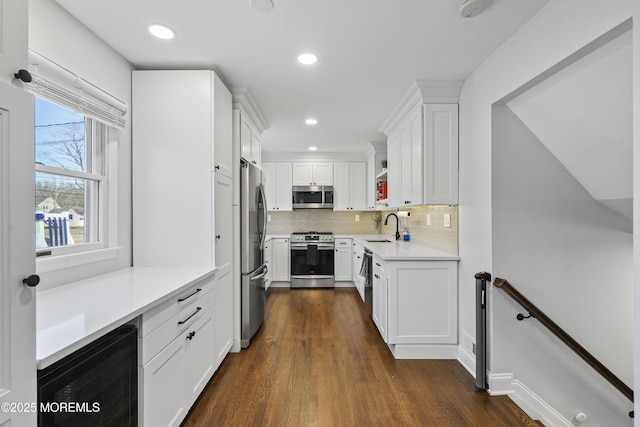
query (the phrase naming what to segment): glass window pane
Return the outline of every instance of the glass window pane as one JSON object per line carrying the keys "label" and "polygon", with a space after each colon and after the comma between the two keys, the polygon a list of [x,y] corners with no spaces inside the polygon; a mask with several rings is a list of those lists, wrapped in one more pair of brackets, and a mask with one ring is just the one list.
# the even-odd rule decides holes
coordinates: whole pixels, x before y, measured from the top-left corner
{"label": "glass window pane", "polygon": [[84,116],[68,109],[36,97],[35,102],[35,162],[50,166],[79,171],[92,172],[87,167],[86,155],[88,150],[86,148],[87,140],[86,121]]}
{"label": "glass window pane", "polygon": [[97,193],[99,182],[93,180],[68,177],[40,172],[36,172],[35,176],[36,234],[36,248],[62,246],[99,241],[98,222],[92,218],[96,216],[93,209],[97,209],[97,202],[87,203]]}

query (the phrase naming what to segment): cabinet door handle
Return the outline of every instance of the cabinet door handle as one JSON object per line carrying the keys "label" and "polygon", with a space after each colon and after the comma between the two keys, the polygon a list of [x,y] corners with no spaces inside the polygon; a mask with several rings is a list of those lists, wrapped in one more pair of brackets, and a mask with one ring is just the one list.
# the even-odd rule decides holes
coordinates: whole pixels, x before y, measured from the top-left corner
{"label": "cabinet door handle", "polygon": [[376,266],[381,267],[381,264],[380,264],[376,262]]}
{"label": "cabinet door handle", "polygon": [[185,319],[181,321],[178,322],[179,325],[181,325],[185,323],[195,315],[202,309],[201,307],[197,307],[195,311]]}
{"label": "cabinet door handle", "polygon": [[202,290],[203,289],[199,288],[197,290],[190,294],[182,298],[178,299],[178,302],[182,302],[188,299],[196,294]]}
{"label": "cabinet door handle", "polygon": [[218,238],[218,240],[221,239],[221,235],[219,234],[215,236],[217,240]]}
{"label": "cabinet door handle", "polygon": [[218,170],[220,169],[220,165],[215,165],[215,169]]}

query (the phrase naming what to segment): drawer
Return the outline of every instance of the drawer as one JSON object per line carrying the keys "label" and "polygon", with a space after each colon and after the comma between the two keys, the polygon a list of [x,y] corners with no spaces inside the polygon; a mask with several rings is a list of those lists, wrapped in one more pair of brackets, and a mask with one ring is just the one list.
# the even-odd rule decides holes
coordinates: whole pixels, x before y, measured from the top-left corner
{"label": "drawer", "polygon": [[210,310],[215,304],[215,290],[211,290],[197,299],[197,304],[191,304],[180,311],[167,321],[143,338],[141,348],[143,364],[150,360],[179,335],[185,331],[195,323],[202,315]]}
{"label": "drawer", "polygon": [[343,247],[349,247],[352,245],[351,240],[352,239],[337,238],[334,243],[336,248]]}
{"label": "drawer", "polygon": [[383,277],[388,278],[389,274],[388,263],[383,260],[375,255],[373,257],[373,261],[372,265],[374,273],[375,273]]}
{"label": "drawer", "polygon": [[213,277],[209,277],[191,286],[177,295],[162,303],[143,313],[140,331],[140,336],[145,336],[147,335],[184,309],[189,307],[194,304],[206,294],[209,290],[213,288]]}

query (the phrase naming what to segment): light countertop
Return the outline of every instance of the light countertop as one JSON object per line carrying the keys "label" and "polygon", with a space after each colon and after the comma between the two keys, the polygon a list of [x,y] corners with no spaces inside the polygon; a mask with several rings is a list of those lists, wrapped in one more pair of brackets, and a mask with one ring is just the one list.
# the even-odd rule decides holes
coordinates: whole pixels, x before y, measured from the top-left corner
{"label": "light countertop", "polygon": [[37,368],[42,369],[52,364],[119,326],[124,324],[135,318],[154,306],[177,294],[190,285],[213,274],[216,268],[179,268],[131,267],[69,284],[37,292],[36,315],[36,354]]}
{"label": "light countertop", "polygon": [[[386,261],[460,261],[460,256],[425,246],[401,240],[395,241],[393,236],[378,234],[335,234],[333,238],[349,238],[354,239],[361,244]],[[266,238],[289,238],[291,234],[268,234]],[[379,242],[369,242],[366,240],[379,240],[386,239],[392,241],[383,243]]]}

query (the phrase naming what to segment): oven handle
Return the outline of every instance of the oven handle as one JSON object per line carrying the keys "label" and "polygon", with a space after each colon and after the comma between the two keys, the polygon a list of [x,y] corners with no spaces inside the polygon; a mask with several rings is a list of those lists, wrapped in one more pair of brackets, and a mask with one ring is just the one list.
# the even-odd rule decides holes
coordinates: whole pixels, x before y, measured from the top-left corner
{"label": "oven handle", "polygon": [[[317,249],[320,250],[331,250],[335,249],[335,245],[317,245]],[[297,246],[292,244],[290,247],[292,251],[295,250],[307,250],[307,245],[305,245]]]}

